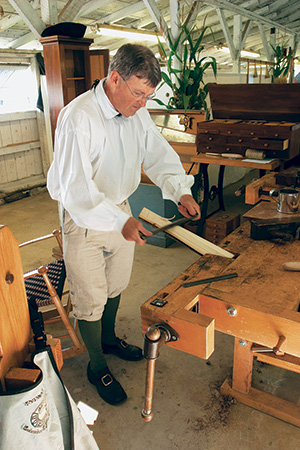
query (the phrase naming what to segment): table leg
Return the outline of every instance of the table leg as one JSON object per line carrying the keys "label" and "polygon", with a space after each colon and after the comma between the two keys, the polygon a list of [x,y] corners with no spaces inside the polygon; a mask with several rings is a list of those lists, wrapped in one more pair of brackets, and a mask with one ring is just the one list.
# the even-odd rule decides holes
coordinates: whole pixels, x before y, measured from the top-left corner
{"label": "table leg", "polygon": [[[210,191],[208,171],[208,164],[202,163],[199,166],[198,174],[195,178],[195,183],[194,187],[193,192],[194,197],[200,206],[201,210],[201,218],[198,222],[197,229],[197,235],[203,235],[204,224],[207,217],[220,210],[225,211],[225,207],[223,195],[223,182],[224,178],[225,166],[220,165],[219,169],[218,182],[218,187],[213,186]],[[218,198],[219,208],[211,214],[207,214],[209,200],[214,200],[217,194]]]}
{"label": "table leg", "polygon": [[196,200],[200,206],[201,212],[201,218],[198,222],[197,227],[197,232],[196,230],[197,235],[201,236],[203,232],[204,225],[207,214],[209,195],[209,187],[208,168],[208,164],[200,163],[198,173],[195,179],[194,196]]}
{"label": "table leg", "polygon": [[225,211],[225,207],[223,195],[223,182],[224,178],[225,166],[220,165],[222,166],[219,167],[218,186],[218,195],[219,209]]}
{"label": "table leg", "polygon": [[240,340],[239,338],[235,338],[234,359],[233,370],[232,385],[232,389],[247,395],[251,387],[252,376],[253,362],[253,354],[251,350],[252,343],[244,340]]}

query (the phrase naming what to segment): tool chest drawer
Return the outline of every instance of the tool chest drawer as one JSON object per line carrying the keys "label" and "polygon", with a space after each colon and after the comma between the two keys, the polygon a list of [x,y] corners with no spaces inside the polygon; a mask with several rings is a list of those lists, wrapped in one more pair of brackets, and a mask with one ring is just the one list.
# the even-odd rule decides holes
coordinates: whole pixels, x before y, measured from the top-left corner
{"label": "tool chest drawer", "polygon": [[257,150],[265,153],[260,159],[269,158],[290,159],[298,155],[300,151],[300,85],[260,85],[256,84],[250,85],[236,84],[232,85],[210,84],[209,91],[213,120],[198,123],[196,141],[198,153],[232,153],[244,156],[247,150]]}

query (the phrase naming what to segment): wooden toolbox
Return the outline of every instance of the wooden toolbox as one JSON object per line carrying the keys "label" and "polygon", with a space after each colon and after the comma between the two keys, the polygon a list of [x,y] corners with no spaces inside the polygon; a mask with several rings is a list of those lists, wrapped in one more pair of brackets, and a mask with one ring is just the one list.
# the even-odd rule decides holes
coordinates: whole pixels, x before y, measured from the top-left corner
{"label": "wooden toolbox", "polygon": [[220,242],[223,238],[229,234],[234,230],[240,225],[240,214],[228,213],[223,211],[214,214],[206,219],[205,226],[205,238],[211,242],[216,244]]}
{"label": "wooden toolbox", "polygon": [[246,150],[252,150],[264,152],[266,158],[291,159],[299,154],[300,144],[300,85],[287,84],[283,85],[260,85],[256,84],[250,85],[235,84],[231,85],[216,85],[209,85],[209,91],[213,116],[213,120],[198,123],[198,131],[196,141],[198,153],[231,153],[245,156]]}

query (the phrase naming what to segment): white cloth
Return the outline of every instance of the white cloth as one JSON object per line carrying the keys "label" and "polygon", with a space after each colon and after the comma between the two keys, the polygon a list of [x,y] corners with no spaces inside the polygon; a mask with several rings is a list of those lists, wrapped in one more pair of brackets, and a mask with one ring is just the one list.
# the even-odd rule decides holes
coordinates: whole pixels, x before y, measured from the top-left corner
{"label": "white cloth", "polygon": [[191,193],[190,188],[194,182],[193,176],[185,174],[177,154],[159,132],[152,120],[146,108],[142,108],[133,116],[127,118],[119,115],[104,92],[103,79],[96,88],[77,97],[60,112],[56,128],[54,160],[48,172],[47,187],[52,198],[62,203],[76,224],[84,228],[107,231],[112,230],[121,231],[129,216],[117,207],[136,190],[140,182],[141,165],[150,179],[162,189],[163,197],[178,203],[182,195]]}
{"label": "white cloth", "polygon": [[35,450],[99,450],[98,445],[84,421],[74,401],[53,367],[51,360],[47,351],[42,351],[34,356],[34,363],[42,370],[42,376],[34,385],[14,393],[9,391],[1,394],[0,399],[1,404],[0,413],[1,430],[0,435],[0,450],[22,449]]}

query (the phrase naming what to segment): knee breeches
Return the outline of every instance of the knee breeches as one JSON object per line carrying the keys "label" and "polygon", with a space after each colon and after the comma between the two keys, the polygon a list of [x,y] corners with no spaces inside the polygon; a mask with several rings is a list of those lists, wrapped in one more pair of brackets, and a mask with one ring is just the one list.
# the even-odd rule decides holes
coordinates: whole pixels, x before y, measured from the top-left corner
{"label": "knee breeches", "polygon": [[[86,229],[78,227],[65,210],[63,223],[64,243],[64,256],[74,316],[80,320],[95,321],[101,318],[108,297],[114,297],[120,294],[127,286],[129,282],[132,268],[134,252],[134,242],[126,241],[120,232],[114,231],[99,231]],[[124,202],[120,207],[130,214],[130,208],[128,202]]]}

